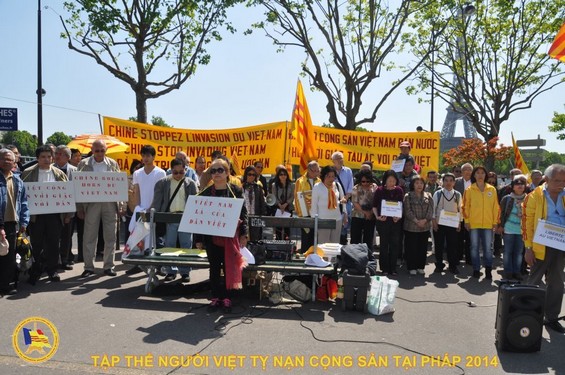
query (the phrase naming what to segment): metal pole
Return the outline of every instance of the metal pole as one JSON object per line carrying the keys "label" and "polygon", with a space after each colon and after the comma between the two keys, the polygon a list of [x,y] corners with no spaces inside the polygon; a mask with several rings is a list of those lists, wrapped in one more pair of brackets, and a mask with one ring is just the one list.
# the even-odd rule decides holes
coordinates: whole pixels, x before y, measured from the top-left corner
{"label": "metal pole", "polygon": [[431,109],[430,118],[430,131],[433,132],[434,130],[434,105],[435,85],[434,68],[434,63],[435,35],[432,40],[431,62],[431,106],[430,111]]}
{"label": "metal pole", "polygon": [[43,94],[42,81],[42,65],[41,32],[41,0],[38,0],[38,17],[37,21],[38,25],[38,45],[37,54],[38,52],[37,61],[37,125],[37,139],[38,145],[43,145],[43,124],[42,101]]}

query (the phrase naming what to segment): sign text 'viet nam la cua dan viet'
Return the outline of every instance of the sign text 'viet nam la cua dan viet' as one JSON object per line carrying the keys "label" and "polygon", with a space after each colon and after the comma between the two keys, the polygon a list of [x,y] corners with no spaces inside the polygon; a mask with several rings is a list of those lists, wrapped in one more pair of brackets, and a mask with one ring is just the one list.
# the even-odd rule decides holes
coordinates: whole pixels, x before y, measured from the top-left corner
{"label": "sign text 'viet nam la cua dan viet'", "polygon": [[185,208],[179,227],[179,231],[184,232],[203,234],[224,237],[232,237],[235,235],[244,199],[203,196],[189,196]]}

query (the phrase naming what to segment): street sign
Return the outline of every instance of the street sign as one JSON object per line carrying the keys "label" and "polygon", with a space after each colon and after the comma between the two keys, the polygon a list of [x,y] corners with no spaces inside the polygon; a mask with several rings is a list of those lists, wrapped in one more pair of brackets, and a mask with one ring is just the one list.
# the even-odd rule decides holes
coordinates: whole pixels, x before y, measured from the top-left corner
{"label": "street sign", "polygon": [[541,139],[537,138],[539,139],[518,140],[516,142],[517,146],[520,147],[539,147],[544,146],[546,145],[546,141],[545,139]]}
{"label": "street sign", "polygon": [[14,131],[18,130],[17,112],[17,108],[0,108],[0,131]]}

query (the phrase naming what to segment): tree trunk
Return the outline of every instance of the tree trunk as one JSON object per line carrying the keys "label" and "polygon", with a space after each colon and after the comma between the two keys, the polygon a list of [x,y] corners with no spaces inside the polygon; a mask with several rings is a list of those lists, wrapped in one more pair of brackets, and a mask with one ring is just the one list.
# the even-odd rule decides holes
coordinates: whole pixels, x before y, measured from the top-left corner
{"label": "tree trunk", "polygon": [[137,122],[143,123],[147,123],[147,104],[146,102],[147,100],[143,94],[143,92],[137,92],[136,90],[136,102],[137,118]]}

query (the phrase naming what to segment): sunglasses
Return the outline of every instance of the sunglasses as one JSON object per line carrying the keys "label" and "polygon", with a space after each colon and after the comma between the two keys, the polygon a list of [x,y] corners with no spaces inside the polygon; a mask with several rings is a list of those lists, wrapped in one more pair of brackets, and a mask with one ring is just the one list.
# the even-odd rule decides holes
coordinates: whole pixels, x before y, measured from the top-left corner
{"label": "sunglasses", "polygon": [[218,167],[220,168],[211,168],[210,171],[211,174],[217,174],[215,173],[221,174],[225,172],[225,169],[222,167]]}
{"label": "sunglasses", "polygon": [[248,178],[250,175],[252,177],[256,177],[257,175],[253,173],[251,173],[247,174]]}
{"label": "sunglasses", "polygon": [[258,166],[260,165],[256,166],[255,167],[255,168],[260,169],[264,168],[262,167],[264,166]]}
{"label": "sunglasses", "polygon": [[364,180],[362,180],[361,183],[364,184],[370,183],[370,181]]}
{"label": "sunglasses", "polygon": [[183,171],[173,171],[172,174],[175,175],[182,175],[186,173]]}
{"label": "sunglasses", "polygon": [[103,149],[96,149],[98,150],[93,150],[94,153],[102,153],[106,151]]}

